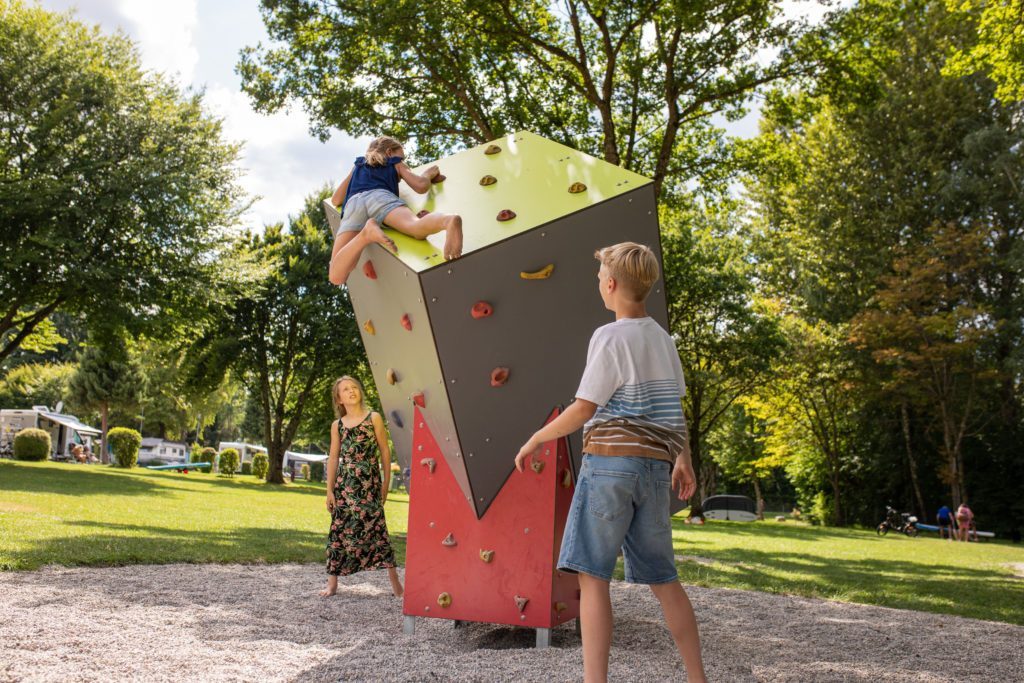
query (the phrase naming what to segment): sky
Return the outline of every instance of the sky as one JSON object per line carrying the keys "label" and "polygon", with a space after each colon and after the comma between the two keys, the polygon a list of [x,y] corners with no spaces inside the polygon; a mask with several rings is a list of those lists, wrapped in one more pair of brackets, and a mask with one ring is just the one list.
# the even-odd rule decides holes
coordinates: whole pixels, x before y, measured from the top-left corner
{"label": "sky", "polygon": [[[244,218],[245,226],[254,228],[284,220],[300,211],[304,197],[325,183],[342,178],[353,158],[364,152],[368,138],[356,139],[337,131],[326,144],[309,133],[309,120],[300,107],[268,116],[254,112],[240,86],[240,79],[234,70],[242,48],[269,41],[255,0],[40,0],[41,7],[56,11],[74,10],[80,22],[99,25],[104,32],[124,31],[138,46],[144,68],[173,76],[182,87],[205,91],[205,105],[210,112],[223,119],[226,138],[243,144],[241,166],[245,172],[240,184],[250,196],[258,198]],[[758,110],[756,100],[749,114],[738,122],[717,121],[731,134],[747,138],[757,133]],[[807,2],[786,2],[786,15],[805,14],[818,18],[822,10]]]}

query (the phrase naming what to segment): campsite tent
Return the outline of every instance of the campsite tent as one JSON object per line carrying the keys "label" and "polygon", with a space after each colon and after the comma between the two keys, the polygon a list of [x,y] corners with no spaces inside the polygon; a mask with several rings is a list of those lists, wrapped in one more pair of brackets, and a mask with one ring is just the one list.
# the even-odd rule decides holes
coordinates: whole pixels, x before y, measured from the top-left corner
{"label": "campsite tent", "polygon": [[755,502],[748,497],[740,495],[715,495],[704,500],[702,504],[705,518],[718,520],[741,521],[753,521],[757,519]]}

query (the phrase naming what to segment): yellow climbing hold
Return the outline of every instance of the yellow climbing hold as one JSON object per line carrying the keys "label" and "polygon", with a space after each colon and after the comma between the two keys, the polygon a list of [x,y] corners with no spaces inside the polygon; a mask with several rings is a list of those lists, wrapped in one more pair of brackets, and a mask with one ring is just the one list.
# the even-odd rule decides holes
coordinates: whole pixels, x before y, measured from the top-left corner
{"label": "yellow climbing hold", "polygon": [[363,324],[364,329],[367,333],[371,335],[375,335],[375,328],[373,324],[372,320],[368,320]]}
{"label": "yellow climbing hold", "polygon": [[522,271],[520,274],[520,278],[527,280],[536,280],[549,278],[553,272],[554,268],[554,264],[549,264],[537,271],[530,272],[526,271]]}
{"label": "yellow climbing hold", "polygon": [[440,607],[445,608],[449,607],[451,605],[452,599],[449,593],[443,592],[437,597],[437,603]]}

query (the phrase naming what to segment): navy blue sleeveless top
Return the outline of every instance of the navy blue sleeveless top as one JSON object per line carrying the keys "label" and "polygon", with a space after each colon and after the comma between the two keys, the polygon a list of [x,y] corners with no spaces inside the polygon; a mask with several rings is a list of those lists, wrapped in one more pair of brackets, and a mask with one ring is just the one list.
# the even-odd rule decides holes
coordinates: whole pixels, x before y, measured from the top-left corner
{"label": "navy blue sleeveless top", "polygon": [[394,156],[388,158],[384,166],[369,166],[364,157],[358,157],[355,161],[354,167],[343,206],[347,203],[348,198],[360,193],[372,190],[381,189],[389,191],[397,196],[399,191],[398,187],[399,177],[395,165],[405,160],[401,157]]}

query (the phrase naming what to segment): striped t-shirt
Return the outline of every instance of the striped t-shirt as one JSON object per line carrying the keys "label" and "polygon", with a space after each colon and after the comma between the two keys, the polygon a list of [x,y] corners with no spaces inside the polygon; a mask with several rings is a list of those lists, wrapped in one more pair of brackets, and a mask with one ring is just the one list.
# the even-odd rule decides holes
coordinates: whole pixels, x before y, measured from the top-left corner
{"label": "striped t-shirt", "polygon": [[688,435],[681,400],[685,392],[685,383],[679,357],[672,337],[651,317],[620,319],[596,329],[590,341],[586,366],[576,397],[596,404],[600,407],[584,428],[584,452],[597,455],[649,457],[671,461],[681,452]]}

